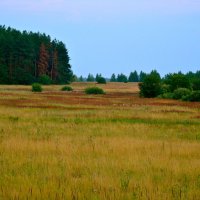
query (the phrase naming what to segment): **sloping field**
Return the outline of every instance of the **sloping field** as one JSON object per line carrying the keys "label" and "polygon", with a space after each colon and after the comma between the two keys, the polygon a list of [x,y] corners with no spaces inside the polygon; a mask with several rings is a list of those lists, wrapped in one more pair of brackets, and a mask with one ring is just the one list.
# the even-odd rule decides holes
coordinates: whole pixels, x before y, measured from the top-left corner
{"label": "sloping field", "polygon": [[83,93],[84,88],[95,84],[89,83],[73,83],[74,92],[60,92],[61,86],[45,86],[43,93],[31,93],[31,86],[0,86],[0,199],[57,199],[71,199],[76,200],[88,199],[101,200],[105,199],[116,200],[132,199],[145,200],[173,199],[188,200],[200,200],[200,103],[190,103],[172,100],[152,99],[143,99],[138,97],[138,85],[131,83],[111,83],[101,86],[106,91],[106,95],[87,95]]}

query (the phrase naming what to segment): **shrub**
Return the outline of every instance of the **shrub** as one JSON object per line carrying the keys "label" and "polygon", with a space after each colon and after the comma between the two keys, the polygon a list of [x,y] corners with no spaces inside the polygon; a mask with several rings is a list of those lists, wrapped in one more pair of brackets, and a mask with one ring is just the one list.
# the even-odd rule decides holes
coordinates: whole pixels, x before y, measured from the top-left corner
{"label": "shrub", "polygon": [[199,102],[200,100],[200,90],[196,91],[194,91],[190,93],[190,95],[185,96],[184,95],[183,100],[188,101],[196,102],[194,101]]}
{"label": "shrub", "polygon": [[104,77],[100,77],[97,79],[97,83],[100,84],[106,84],[106,79]]}
{"label": "shrub", "polygon": [[185,88],[179,88],[175,90],[174,93],[173,98],[176,99],[184,99],[184,97],[190,95],[191,93],[191,91],[189,89]]}
{"label": "shrub", "polygon": [[166,84],[162,84],[161,87],[161,92],[162,94],[166,93],[170,93],[170,86]]}
{"label": "shrub", "polygon": [[165,92],[167,93],[164,93],[158,96],[158,98],[169,99],[173,99],[174,97],[174,93],[169,92]]}
{"label": "shrub", "polygon": [[140,96],[150,98],[158,96],[160,93],[161,95],[161,82],[160,75],[154,71],[152,71],[151,74],[147,75],[144,80],[142,84],[141,82],[139,85],[140,91]]}
{"label": "shrub", "polygon": [[193,91],[190,97],[190,101],[200,101],[200,90],[196,91]]}
{"label": "shrub", "polygon": [[104,90],[100,88],[96,87],[89,87],[85,89],[85,93],[88,94],[105,94]]}
{"label": "shrub", "polygon": [[42,92],[42,90],[43,90],[41,85],[38,83],[33,83],[32,86],[32,92]]}
{"label": "shrub", "polygon": [[43,75],[39,77],[39,83],[43,84],[44,85],[50,85],[51,84],[51,80],[49,76],[47,75]]}
{"label": "shrub", "polygon": [[63,86],[61,89],[61,91],[73,91],[72,87],[68,86]]}

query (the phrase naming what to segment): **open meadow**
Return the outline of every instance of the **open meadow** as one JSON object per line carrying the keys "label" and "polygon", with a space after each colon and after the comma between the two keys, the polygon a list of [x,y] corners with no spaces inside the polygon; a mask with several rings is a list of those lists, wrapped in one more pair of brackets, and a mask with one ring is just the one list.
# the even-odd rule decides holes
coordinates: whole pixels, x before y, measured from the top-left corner
{"label": "open meadow", "polygon": [[70,92],[59,91],[62,86],[45,86],[42,93],[31,93],[31,86],[14,86],[0,85],[0,200],[30,200],[42,200],[46,199],[51,200],[67,199],[78,200],[176,200],[200,200],[200,103],[196,103],[159,99],[147,99],[139,98],[137,83],[109,83],[105,85],[97,85],[105,90],[106,95],[84,95],[84,89],[94,83],[72,83],[74,91]]}

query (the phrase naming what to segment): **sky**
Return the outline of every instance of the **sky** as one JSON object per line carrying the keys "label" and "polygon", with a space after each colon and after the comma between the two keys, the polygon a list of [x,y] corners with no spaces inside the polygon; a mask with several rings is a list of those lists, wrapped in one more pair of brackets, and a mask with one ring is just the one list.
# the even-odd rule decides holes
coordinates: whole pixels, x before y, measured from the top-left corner
{"label": "sky", "polygon": [[184,72],[200,70],[200,0],[0,0],[0,24],[10,26],[15,29],[46,33],[50,36],[64,42],[69,52],[70,60],[74,74],[86,76],[90,73],[95,74],[100,73],[104,76],[109,78],[112,73],[118,74],[123,73],[127,75],[133,70],[149,72],[154,69],[158,70],[162,75],[172,72],[176,72],[180,71]]}

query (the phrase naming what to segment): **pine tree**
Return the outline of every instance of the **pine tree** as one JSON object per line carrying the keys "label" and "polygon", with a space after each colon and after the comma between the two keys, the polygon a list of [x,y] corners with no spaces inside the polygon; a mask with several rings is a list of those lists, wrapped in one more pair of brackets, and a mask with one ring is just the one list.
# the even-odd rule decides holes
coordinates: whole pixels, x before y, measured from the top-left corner
{"label": "pine tree", "polygon": [[58,54],[57,50],[54,50],[53,53],[52,59],[51,74],[51,80],[56,80],[58,73],[57,69],[58,63]]}
{"label": "pine tree", "polygon": [[127,83],[128,80],[126,75],[125,75],[121,73],[122,74],[118,74],[117,78],[117,82],[122,82]]}
{"label": "pine tree", "polygon": [[49,63],[48,64],[49,55],[43,42],[40,47],[39,61],[38,66],[38,76],[41,76],[47,74],[48,67]]}
{"label": "pine tree", "polygon": [[145,78],[147,75],[145,72],[141,71],[139,77],[139,81],[142,82],[143,82]]}
{"label": "pine tree", "polygon": [[139,79],[137,71],[133,71],[135,72],[131,72],[128,79],[129,82],[138,82],[139,80]]}
{"label": "pine tree", "polygon": [[93,75],[89,73],[87,78],[87,82],[94,82],[95,80],[94,76]]}
{"label": "pine tree", "polygon": [[116,82],[116,77],[114,73],[113,73],[110,79],[110,82]]}
{"label": "pine tree", "polygon": [[95,79],[96,82],[98,82],[99,78],[103,77],[102,76],[102,75],[97,73]]}

